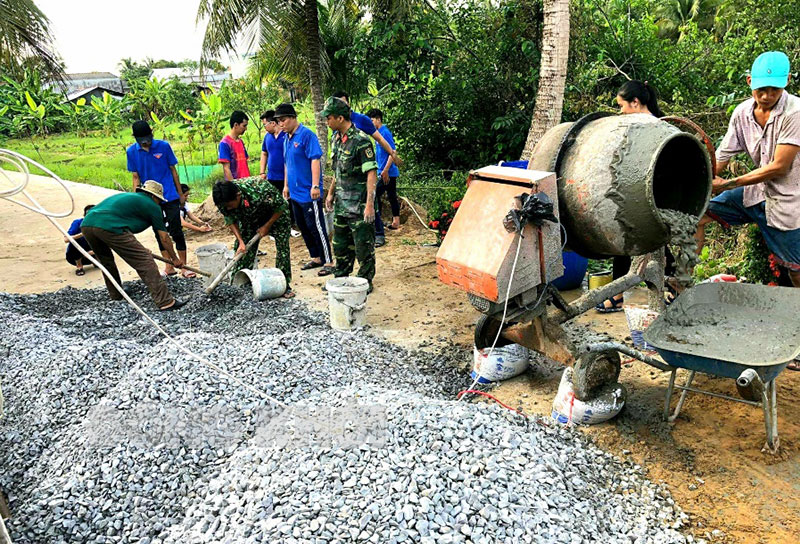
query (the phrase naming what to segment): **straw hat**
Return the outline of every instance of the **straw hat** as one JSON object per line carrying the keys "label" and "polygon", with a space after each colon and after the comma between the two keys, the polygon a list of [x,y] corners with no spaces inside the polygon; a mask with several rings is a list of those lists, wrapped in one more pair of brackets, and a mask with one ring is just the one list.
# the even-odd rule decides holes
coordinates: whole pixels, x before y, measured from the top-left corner
{"label": "straw hat", "polygon": [[163,202],[167,202],[166,201],[163,195],[163,186],[159,183],[153,180],[147,180],[143,185],[138,188],[138,191],[147,193],[151,195],[156,197]]}

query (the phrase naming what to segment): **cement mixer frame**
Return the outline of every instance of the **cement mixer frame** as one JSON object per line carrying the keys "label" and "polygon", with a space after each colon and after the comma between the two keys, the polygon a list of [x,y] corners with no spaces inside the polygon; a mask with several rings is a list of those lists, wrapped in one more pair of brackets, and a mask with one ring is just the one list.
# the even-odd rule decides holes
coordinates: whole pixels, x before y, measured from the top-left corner
{"label": "cement mixer frame", "polygon": [[[687,119],[677,122],[690,125],[701,137],[681,131],[669,123],[644,115],[613,116],[596,112],[574,123],[563,123],[548,131],[536,146],[527,170],[490,166],[470,172],[467,192],[436,257],[440,281],[467,291],[471,305],[483,314],[475,327],[475,347],[490,347],[498,337],[527,347],[564,364],[575,364],[577,359],[589,359],[572,344],[561,325],[603,302],[644,282],[650,293],[648,306],[657,311],[663,310],[665,247],[670,233],[659,217],[658,209],[674,209],[700,217],[707,207],[711,192],[713,149],[705,133]],[[557,216],[566,233],[566,246],[587,257],[632,256],[632,266],[627,274],[568,303],[549,282],[563,274],[561,225],[526,226],[522,233],[508,233],[501,222],[515,203],[514,197],[522,193],[544,193],[556,204]],[[591,364],[608,365],[602,356],[614,358],[610,365],[619,365],[619,354],[607,351],[591,359]],[[669,367],[651,359],[647,363],[666,371]],[[672,188],[670,175],[677,180]]]}

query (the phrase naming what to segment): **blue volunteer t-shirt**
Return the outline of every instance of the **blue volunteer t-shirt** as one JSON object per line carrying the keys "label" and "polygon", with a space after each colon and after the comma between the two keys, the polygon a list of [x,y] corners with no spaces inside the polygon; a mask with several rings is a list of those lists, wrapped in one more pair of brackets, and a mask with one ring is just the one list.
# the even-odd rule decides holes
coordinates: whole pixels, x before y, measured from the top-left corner
{"label": "blue volunteer t-shirt", "polygon": [[[384,169],[390,155],[380,145],[376,145],[376,157],[378,164],[378,173],[380,174]],[[382,125],[378,130],[392,149],[396,149],[396,145],[393,139],[393,135],[386,125]],[[399,172],[398,167],[393,163],[389,170],[389,177],[399,177]]]}
{"label": "blue volunteer t-shirt", "polygon": [[351,121],[356,128],[360,130],[369,136],[371,136],[376,132],[376,128],[369,117],[363,114],[351,110],[350,117]]}
{"label": "blue volunteer t-shirt", "polygon": [[169,143],[165,141],[154,139],[150,147],[149,151],[145,151],[137,142],[127,148],[127,171],[138,173],[141,184],[152,179],[163,186],[164,197],[167,202],[178,200],[179,198],[170,167],[176,165],[178,161]]}
{"label": "blue volunteer t-shirt", "polygon": [[[301,123],[292,135],[286,137],[284,143],[284,158],[287,176],[287,183],[291,199],[300,203],[306,203],[311,202],[310,192],[312,187],[311,170],[311,161],[322,157],[322,152],[317,135]],[[322,183],[322,174],[320,170],[320,188]]]}
{"label": "blue volunteer t-shirt", "polygon": [[67,232],[69,235],[74,236],[81,233],[81,225],[83,221],[83,218],[79,218],[74,220],[73,220]]}
{"label": "blue volunteer t-shirt", "polygon": [[268,153],[267,166],[267,180],[284,180],[284,147],[286,136],[286,132],[281,132],[277,138],[269,132],[265,136],[262,145],[262,151]]}

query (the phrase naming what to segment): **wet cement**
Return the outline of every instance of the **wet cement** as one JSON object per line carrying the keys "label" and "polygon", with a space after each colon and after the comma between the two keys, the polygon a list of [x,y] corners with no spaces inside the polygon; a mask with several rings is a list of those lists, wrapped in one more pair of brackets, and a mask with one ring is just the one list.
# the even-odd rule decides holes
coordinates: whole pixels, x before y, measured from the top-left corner
{"label": "wet cement", "polygon": [[787,319],[782,315],[766,312],[749,306],[724,303],[711,303],[705,302],[683,306],[680,299],[665,312],[663,321],[654,323],[648,332],[659,347],[685,353],[751,365],[770,364],[790,360],[797,341],[792,341],[800,332],[800,326],[795,320]]}
{"label": "wet cement", "polygon": [[676,279],[681,286],[687,287],[692,284],[692,272],[694,267],[699,261],[696,251],[697,243],[694,237],[697,227],[698,220],[696,216],[669,209],[660,209],[659,214],[662,221],[666,224],[671,236],[670,243],[678,248],[674,253],[676,268]]}

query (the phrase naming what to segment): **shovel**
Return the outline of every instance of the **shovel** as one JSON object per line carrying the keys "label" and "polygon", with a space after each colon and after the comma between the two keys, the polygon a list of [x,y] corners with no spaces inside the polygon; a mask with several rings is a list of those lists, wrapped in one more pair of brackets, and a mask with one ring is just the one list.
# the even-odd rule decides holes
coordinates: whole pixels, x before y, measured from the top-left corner
{"label": "shovel", "polygon": [[[211,277],[211,273],[192,267],[185,264],[179,268],[188,270],[207,277]],[[168,264],[174,264],[171,260],[163,258],[163,257],[151,252],[154,259]]]}
{"label": "shovel", "polygon": [[261,234],[257,234],[245,245],[245,251],[236,255],[233,260],[229,263],[211,283],[205,290],[205,294],[210,294],[219,284],[226,275],[244,255],[258,243],[261,238]]}

